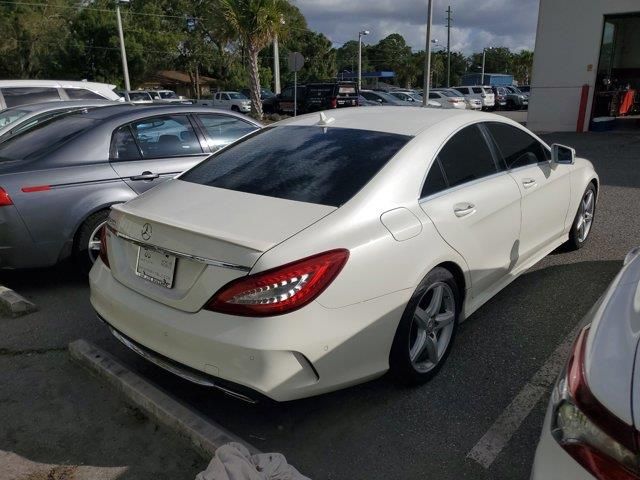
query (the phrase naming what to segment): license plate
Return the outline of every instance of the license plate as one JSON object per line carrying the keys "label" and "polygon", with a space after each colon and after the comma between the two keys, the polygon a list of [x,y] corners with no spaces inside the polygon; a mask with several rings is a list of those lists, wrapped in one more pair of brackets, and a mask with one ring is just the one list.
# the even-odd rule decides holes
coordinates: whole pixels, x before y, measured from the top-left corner
{"label": "license plate", "polygon": [[176,261],[176,257],[172,255],[156,250],[143,247],[139,247],[135,274],[155,284],[168,288],[172,288]]}

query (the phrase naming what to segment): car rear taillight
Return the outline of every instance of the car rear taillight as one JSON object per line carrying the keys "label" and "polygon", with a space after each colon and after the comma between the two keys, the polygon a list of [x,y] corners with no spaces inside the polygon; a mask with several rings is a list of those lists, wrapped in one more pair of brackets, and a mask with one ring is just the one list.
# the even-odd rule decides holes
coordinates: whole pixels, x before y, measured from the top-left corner
{"label": "car rear taillight", "polygon": [[330,102],[330,108],[337,108],[337,98],[333,97]]}
{"label": "car rear taillight", "polygon": [[259,317],[279,315],[291,312],[304,306],[315,299],[325,290],[341,271],[349,257],[349,251],[345,249],[336,249],[302,259],[288,264],[235,280],[222,287],[206,305],[205,309],[218,312],[243,316]]}
{"label": "car rear taillight", "polygon": [[13,205],[13,201],[9,195],[5,190],[0,187],[0,207]]}
{"label": "car rear taillight", "polygon": [[578,337],[565,371],[558,381],[553,394],[554,407],[552,425],[552,434],[561,447],[598,480],[640,480],[638,440],[638,433],[633,426],[627,424],[612,413],[591,393],[586,380],[585,363],[585,353],[589,329],[585,328]]}
{"label": "car rear taillight", "polygon": [[99,256],[103,263],[110,269],[110,264],[108,255],[107,238],[108,231],[109,227],[106,225],[104,225],[101,230],[100,239],[100,251]]}

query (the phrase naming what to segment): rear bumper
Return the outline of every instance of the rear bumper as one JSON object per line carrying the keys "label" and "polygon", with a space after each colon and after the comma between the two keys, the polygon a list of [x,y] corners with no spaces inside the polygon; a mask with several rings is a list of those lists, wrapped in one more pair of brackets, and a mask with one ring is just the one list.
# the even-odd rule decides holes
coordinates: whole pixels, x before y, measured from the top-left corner
{"label": "rear bumper", "polygon": [[98,261],[90,273],[91,302],[98,314],[112,327],[143,347],[181,365],[213,377],[246,387],[277,401],[287,401],[319,394],[358,383],[383,374],[388,368],[388,356],[397,325],[412,292],[400,291],[359,304],[337,309],[328,309],[315,302],[295,312],[277,317],[261,318],[236,317],[202,310],[195,313],[187,313],[164,305],[127,288],[116,280],[102,262]]}
{"label": "rear bumper", "polygon": [[594,480],[596,479],[583,468],[556,442],[551,433],[551,417],[552,407],[550,405],[547,411],[540,439],[537,448],[531,475],[530,480]]}

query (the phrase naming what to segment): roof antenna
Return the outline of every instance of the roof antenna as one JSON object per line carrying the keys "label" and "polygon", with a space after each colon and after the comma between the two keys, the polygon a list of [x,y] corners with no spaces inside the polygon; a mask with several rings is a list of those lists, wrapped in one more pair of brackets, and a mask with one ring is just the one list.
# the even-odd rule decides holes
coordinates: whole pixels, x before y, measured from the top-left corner
{"label": "roof antenna", "polygon": [[318,123],[318,125],[325,126],[330,124],[335,121],[335,118],[331,117],[327,117],[324,112],[320,112],[320,120]]}

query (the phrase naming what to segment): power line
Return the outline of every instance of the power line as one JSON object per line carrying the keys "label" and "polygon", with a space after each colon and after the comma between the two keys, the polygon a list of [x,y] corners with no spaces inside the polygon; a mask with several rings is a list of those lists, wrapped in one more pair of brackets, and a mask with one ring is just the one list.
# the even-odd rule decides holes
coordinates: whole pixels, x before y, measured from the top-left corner
{"label": "power line", "polygon": [[[115,10],[89,7],[80,4],[67,6],[65,5],[54,5],[45,3],[25,2],[2,0],[0,0],[1,4],[15,5],[39,7],[48,7],[64,9],[83,10],[112,13],[115,13]],[[171,18],[184,19],[188,17],[198,20],[202,20],[202,18],[194,17],[186,14],[180,15],[157,14],[153,13],[137,12],[129,10],[128,9],[127,14],[152,17],[158,17]]]}

